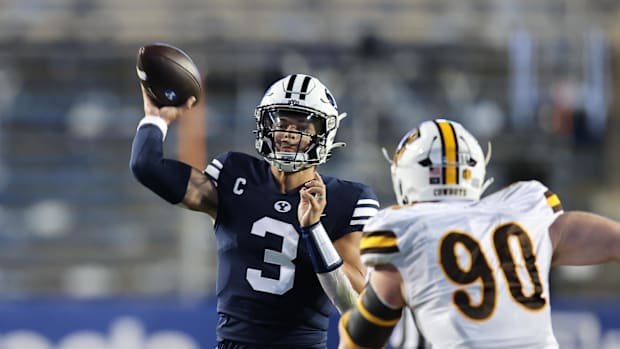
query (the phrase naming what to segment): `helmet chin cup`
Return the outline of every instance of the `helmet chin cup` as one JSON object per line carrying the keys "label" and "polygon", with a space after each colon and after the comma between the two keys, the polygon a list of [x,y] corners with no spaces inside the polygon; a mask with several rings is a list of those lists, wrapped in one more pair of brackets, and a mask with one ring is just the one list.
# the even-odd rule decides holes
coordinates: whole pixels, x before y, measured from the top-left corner
{"label": "helmet chin cup", "polygon": [[274,152],[275,156],[274,158],[268,158],[267,161],[274,166],[280,170],[284,172],[296,172],[305,168],[313,166],[307,161],[307,154],[298,152]]}

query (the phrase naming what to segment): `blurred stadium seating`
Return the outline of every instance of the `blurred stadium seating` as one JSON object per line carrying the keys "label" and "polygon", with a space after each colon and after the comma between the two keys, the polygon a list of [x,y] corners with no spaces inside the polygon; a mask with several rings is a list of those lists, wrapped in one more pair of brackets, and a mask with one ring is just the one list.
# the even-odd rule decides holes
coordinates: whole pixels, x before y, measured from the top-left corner
{"label": "blurred stadium seating", "polygon": [[[190,53],[206,77],[206,112],[209,155],[232,149],[253,153],[253,110],[265,88],[280,75],[304,70],[320,77],[335,93],[341,109],[349,114],[338,135],[349,147],[336,153],[323,172],[369,183],[374,187],[384,205],[393,203],[389,172],[379,149],[393,150],[402,133],[426,118],[446,117],[463,122],[484,141],[492,141],[494,155],[488,172],[496,178],[492,191],[517,179],[539,178],[560,195],[565,208],[592,210],[620,220],[620,121],[620,2],[613,0],[481,0],[468,2],[443,0],[386,1],[354,0],[259,1],[223,0],[136,1],[104,0],[0,0],[0,298],[8,300],[36,296],[106,297],[124,295],[211,295],[214,281],[215,255],[209,219],[169,206],[135,182],[127,166],[131,141],[141,111],[141,102],[134,68],[136,48],[155,41],[172,43]],[[583,268],[558,268],[552,276],[554,296],[617,299],[620,292],[617,264]],[[175,155],[178,135],[172,132],[166,145],[168,154]]]}

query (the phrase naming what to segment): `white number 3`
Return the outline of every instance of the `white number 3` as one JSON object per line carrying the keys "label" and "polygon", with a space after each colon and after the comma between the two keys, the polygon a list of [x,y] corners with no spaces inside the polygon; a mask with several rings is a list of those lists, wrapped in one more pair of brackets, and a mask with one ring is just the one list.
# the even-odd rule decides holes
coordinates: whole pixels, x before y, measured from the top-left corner
{"label": "white number 3", "polygon": [[292,288],[294,283],[295,266],[293,262],[297,255],[297,251],[299,236],[292,224],[284,222],[268,217],[263,217],[255,222],[252,226],[250,233],[261,237],[265,237],[267,232],[283,237],[282,252],[265,248],[263,260],[267,263],[280,265],[279,275],[278,279],[263,277],[260,269],[248,268],[246,274],[246,279],[250,284],[254,290],[280,295],[284,294]]}

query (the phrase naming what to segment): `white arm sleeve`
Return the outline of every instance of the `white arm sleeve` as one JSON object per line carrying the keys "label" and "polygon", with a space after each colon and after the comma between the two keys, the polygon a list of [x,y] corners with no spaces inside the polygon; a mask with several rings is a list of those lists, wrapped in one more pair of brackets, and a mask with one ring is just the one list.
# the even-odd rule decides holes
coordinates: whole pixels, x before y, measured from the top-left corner
{"label": "white arm sleeve", "polygon": [[340,314],[342,314],[354,306],[358,296],[357,292],[353,288],[349,280],[343,271],[341,267],[329,272],[323,273],[317,273],[318,278],[322,287],[329,298],[338,310]]}

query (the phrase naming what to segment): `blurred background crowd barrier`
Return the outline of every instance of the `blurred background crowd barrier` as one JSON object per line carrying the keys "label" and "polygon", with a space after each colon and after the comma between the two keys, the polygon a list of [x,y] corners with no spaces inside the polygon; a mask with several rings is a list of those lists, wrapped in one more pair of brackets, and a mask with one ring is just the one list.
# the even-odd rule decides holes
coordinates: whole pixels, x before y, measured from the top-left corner
{"label": "blurred background crowd barrier", "polygon": [[[128,168],[131,140],[143,109],[134,67],[137,48],[156,41],[170,43],[190,53],[205,77],[205,103],[187,120],[168,134],[166,155],[183,158],[200,168],[213,155],[231,149],[254,154],[253,111],[266,88],[279,77],[294,72],[307,72],[320,78],[334,92],[341,111],[348,113],[336,138],[349,144],[337,152],[321,172],[372,184],[384,206],[394,203],[388,167],[380,152],[385,146],[391,154],[403,133],[425,119],[443,117],[461,122],[485,144],[493,143],[493,157],[487,172],[496,179],[492,191],[520,179],[539,179],[560,196],[565,209],[583,209],[620,219],[620,2],[616,0],[399,0],[387,1],[353,0],[258,1],[226,0],[131,1],[109,0],[0,0],[0,347],[4,349],[74,348],[65,339],[77,330],[104,334],[126,333],[133,346],[112,340],[80,342],[80,348],[162,348],[178,342],[176,348],[205,348],[213,344],[214,320],[212,301],[216,260],[210,219],[169,205],[135,182]],[[565,348],[620,348],[620,279],[617,265],[556,268],[552,274],[554,321]],[[37,333],[48,339],[31,342],[18,334]],[[149,332],[141,345],[131,335]],[[166,331],[186,331],[179,337]],[[57,313],[52,322],[43,319]]]}

